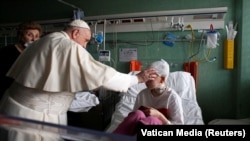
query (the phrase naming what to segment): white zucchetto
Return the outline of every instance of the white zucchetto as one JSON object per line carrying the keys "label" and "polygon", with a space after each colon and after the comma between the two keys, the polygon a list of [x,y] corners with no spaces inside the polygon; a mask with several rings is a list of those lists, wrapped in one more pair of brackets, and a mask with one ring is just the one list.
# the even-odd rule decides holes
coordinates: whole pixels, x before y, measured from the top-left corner
{"label": "white zucchetto", "polygon": [[77,20],[73,20],[73,21],[69,23],[69,26],[73,26],[78,27],[90,29],[89,25],[84,21],[79,19],[75,19]]}

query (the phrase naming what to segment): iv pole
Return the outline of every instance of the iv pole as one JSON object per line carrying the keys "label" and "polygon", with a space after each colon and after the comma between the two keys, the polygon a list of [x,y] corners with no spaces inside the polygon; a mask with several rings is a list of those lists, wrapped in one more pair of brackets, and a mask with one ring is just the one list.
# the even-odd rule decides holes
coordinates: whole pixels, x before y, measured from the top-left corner
{"label": "iv pole", "polygon": [[74,19],[81,19],[85,16],[84,15],[83,11],[81,10],[82,9],[74,5],[69,3],[62,0],[58,0],[58,2],[60,2],[73,8],[77,9],[77,11],[74,11]]}

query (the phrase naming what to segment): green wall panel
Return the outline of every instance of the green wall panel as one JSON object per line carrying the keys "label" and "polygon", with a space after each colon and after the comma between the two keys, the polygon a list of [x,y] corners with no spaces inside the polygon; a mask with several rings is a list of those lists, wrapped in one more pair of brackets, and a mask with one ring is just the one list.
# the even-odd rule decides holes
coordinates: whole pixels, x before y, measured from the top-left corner
{"label": "green wall panel", "polygon": [[[221,7],[228,7],[228,13],[226,14],[225,21],[226,25],[231,20],[239,22],[239,30],[235,44],[236,49],[235,53],[236,59],[235,69],[231,70],[227,70],[223,69],[223,42],[225,39],[226,30],[219,30],[221,36],[219,42],[219,46],[211,51],[210,59],[216,56],[216,61],[212,62],[208,62],[204,61],[204,55],[203,50],[208,51],[204,46],[200,47],[200,41],[196,40],[193,46],[195,52],[201,48],[196,60],[199,61],[198,73],[197,98],[203,113],[204,119],[206,123],[215,118],[227,118],[248,117],[250,116],[248,108],[249,104],[250,64],[248,63],[250,58],[249,27],[250,23],[249,12],[249,0],[211,0],[207,1],[201,0],[165,0],[159,1],[137,0],[116,0],[93,0],[89,1],[69,0],[64,0],[82,8],[86,16],[90,16],[114,14],[153,11],[187,9]],[[122,72],[129,73],[129,62],[119,62],[119,48],[137,48],[138,52],[138,58],[142,63],[144,68],[151,62],[162,58],[168,61],[171,67],[171,71],[183,70],[183,63],[187,62],[190,55],[190,49],[191,43],[187,41],[183,42],[175,42],[174,47],[170,47],[163,44],[162,41],[165,37],[166,31],[154,31],[150,32],[120,33],[112,33],[106,34],[106,41],[105,48],[111,51],[112,62],[106,62],[106,64],[111,66]],[[61,3],[55,0],[40,0],[24,3],[26,1],[10,1],[4,0],[0,2],[0,23],[20,22],[27,20],[47,20],[69,18],[73,15],[72,8]],[[87,50],[97,59],[98,53],[96,44],[89,43]],[[172,33],[180,37],[178,39],[183,39],[186,35],[192,33],[189,31],[177,31]],[[195,37],[198,39],[202,36],[200,32],[195,31]],[[16,13],[12,12],[13,9],[20,12]],[[46,6],[45,10],[41,5]],[[103,45],[98,48],[102,49]]]}
{"label": "green wall panel", "polygon": [[[246,0],[241,0],[243,1],[237,1],[237,5],[236,10],[237,8],[236,14],[237,12],[236,20],[239,21],[239,30],[243,32],[240,32],[235,46],[236,47],[237,55],[237,66],[238,64],[237,74],[235,78],[236,82],[234,86],[237,86],[236,98],[237,104],[237,117],[240,118],[249,117],[250,113],[249,103],[250,95],[250,91],[249,93],[250,87],[250,58],[250,41],[249,43],[250,31],[249,27],[250,25],[250,15],[249,17],[250,8],[249,10],[250,5],[250,1]],[[238,10],[241,9],[243,10]]]}

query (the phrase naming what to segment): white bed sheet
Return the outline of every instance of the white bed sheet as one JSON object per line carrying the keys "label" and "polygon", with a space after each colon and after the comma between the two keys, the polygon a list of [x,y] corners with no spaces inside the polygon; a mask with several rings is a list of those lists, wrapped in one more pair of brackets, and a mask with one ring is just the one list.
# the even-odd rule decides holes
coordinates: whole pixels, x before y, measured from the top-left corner
{"label": "white bed sheet", "polygon": [[[184,112],[184,124],[189,125],[202,125],[204,124],[202,116],[202,112],[197,102],[196,96],[196,92],[195,83],[193,78],[190,74],[190,73],[182,71],[177,71],[175,72],[171,72],[167,81],[167,85],[172,88],[175,89],[182,99],[182,103]],[[143,83],[141,84],[135,85],[129,88],[128,92],[126,93],[120,93],[121,98],[119,102],[116,105],[116,107],[114,113],[113,112],[111,123],[109,127],[108,127],[106,131],[108,132],[112,132],[123,120],[133,109],[137,94],[143,89],[146,88],[145,84]],[[129,74],[134,75],[139,72],[132,72]]]}

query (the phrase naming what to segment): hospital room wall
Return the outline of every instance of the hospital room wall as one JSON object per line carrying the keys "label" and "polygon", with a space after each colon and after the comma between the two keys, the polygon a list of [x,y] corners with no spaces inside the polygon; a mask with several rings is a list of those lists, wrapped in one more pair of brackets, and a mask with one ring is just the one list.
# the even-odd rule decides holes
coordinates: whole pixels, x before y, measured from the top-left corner
{"label": "hospital room wall", "polygon": [[[215,118],[232,118],[235,116],[236,108],[233,101],[233,81],[232,74],[233,76],[233,71],[223,69],[223,43],[221,39],[219,42],[220,46],[216,49],[212,50],[212,54],[211,57],[217,57],[216,61],[212,63],[200,61],[199,63],[198,74],[197,96],[199,104],[202,110],[205,123]],[[143,62],[143,68],[152,61],[162,58],[168,61],[171,67],[171,71],[179,70],[183,70],[183,63],[186,62],[189,55],[190,49],[190,42],[175,42],[175,46],[171,47],[165,45],[161,42],[145,42],[139,42],[143,45],[136,45],[125,43],[120,43],[110,44],[106,43],[106,47],[112,51],[112,58],[116,58],[116,68],[121,71],[127,73],[129,70],[129,62],[119,62],[119,48],[138,48],[138,59]],[[165,4],[155,3],[150,3],[151,6],[155,8],[154,10],[186,9],[193,8],[212,7],[216,7],[225,6],[229,8],[229,12],[226,16],[227,21],[232,18],[232,7],[233,1],[227,1],[206,2],[202,1],[177,1],[169,1]],[[145,32],[141,33],[121,33],[117,34],[107,35],[107,40],[114,38],[119,40],[159,40],[163,39],[166,32]],[[182,38],[187,34],[192,33],[189,31],[179,32],[181,31],[174,32],[170,32]],[[149,8],[149,5],[145,4],[140,4],[140,7],[137,8],[137,11],[144,11],[143,9]],[[94,48],[88,48],[92,54],[97,55]],[[222,30],[218,31],[222,34],[222,40],[225,36],[225,32]],[[195,31],[196,38],[200,38],[201,34]],[[199,48],[199,42],[195,42],[194,48]],[[203,58],[200,54],[198,58]],[[192,4],[194,2],[196,7]],[[133,10],[130,6],[131,11]],[[164,5],[164,8],[161,6]],[[111,60],[111,64],[113,63]]]}
{"label": "hospital room wall", "polygon": [[[226,34],[225,30],[219,30],[221,35],[218,47],[212,51],[210,58],[216,57],[216,61],[211,63],[202,61],[199,61],[198,73],[197,98],[202,110],[204,119],[206,123],[216,118],[242,118],[249,117],[250,115],[248,107],[250,106],[248,100],[250,99],[249,90],[250,81],[249,74],[249,59],[248,55],[249,51],[247,39],[243,39],[248,37],[249,31],[243,30],[244,26],[246,29],[249,22],[244,17],[248,17],[247,12],[249,12],[245,4],[250,2],[244,0],[240,1],[236,0],[208,1],[195,0],[187,1],[183,0],[183,1],[168,0],[167,2],[162,1],[160,2],[141,3],[140,7],[130,6],[125,8],[129,10],[126,12],[133,12],[153,10],[190,9],[192,8],[223,7],[228,7],[228,12],[225,18],[225,25],[231,20],[238,22],[239,34],[235,41],[235,46],[236,50],[235,55],[236,56],[234,69],[230,70],[223,69],[224,54],[223,45],[226,38]],[[169,47],[159,42],[146,42],[147,39],[159,40],[164,38],[166,32],[154,31],[156,32],[112,34],[107,35],[107,40],[118,39],[111,44],[107,43],[105,47],[110,47],[115,59],[108,64],[114,65],[119,70],[127,73],[129,70],[129,62],[119,62],[119,48],[138,48],[138,59],[142,61],[143,67],[155,60],[162,58],[167,60],[170,64],[172,71],[183,70],[183,63],[186,62],[189,56],[190,46],[190,42],[175,42],[174,47]],[[139,46],[132,43],[119,43],[120,40],[145,40],[145,42],[141,42]],[[191,31],[186,31],[182,32],[176,31],[178,32],[170,32],[182,38]],[[197,50],[199,46],[199,42],[195,42],[194,46]],[[199,38],[201,34],[197,32],[195,32],[196,37]],[[129,3],[128,1],[126,2],[121,2],[120,5],[125,5]],[[95,54],[94,48],[89,48],[93,54]],[[121,7],[118,11],[126,10]],[[247,37],[241,37],[245,35]]]}
{"label": "hospital room wall", "polygon": [[[228,11],[225,18],[225,25],[231,20],[238,21],[238,33],[235,42],[235,68],[232,70],[227,70],[223,68],[223,42],[226,36],[225,30],[218,30],[221,35],[218,48],[212,50],[210,58],[216,57],[216,61],[213,62],[199,61],[198,73],[197,98],[200,106],[202,110],[204,119],[206,123],[211,120],[217,118],[237,118],[250,117],[248,108],[250,104],[248,101],[250,98],[249,91],[250,79],[249,70],[249,59],[250,49],[248,39],[250,32],[249,26],[250,22],[248,13],[250,12],[248,0],[211,0],[207,1],[201,0],[165,0],[161,1],[131,0],[121,1],[107,0],[103,1],[99,0],[84,1],[73,0],[69,2],[82,8],[86,16],[104,15],[113,14],[150,11],[172,10],[219,7],[228,7]],[[191,42],[175,42],[174,46],[170,47],[157,40],[162,40],[167,31],[153,31],[151,32],[117,33],[111,33],[106,35],[106,49],[110,50],[112,60],[105,63],[112,66],[118,70],[125,73],[129,72],[129,62],[119,62],[119,49],[124,48],[137,48],[138,52],[138,58],[142,63],[144,67],[151,62],[161,58],[165,59],[170,63],[171,71],[183,70],[183,63],[189,61],[186,59],[190,56]],[[42,1],[31,1],[29,4],[39,5],[38,7],[32,7],[36,12],[25,13],[25,9],[31,9],[28,7],[20,7],[19,1],[14,6],[10,1],[6,1],[4,5],[13,6],[0,12],[1,16],[0,22],[10,22],[23,21],[31,19],[36,20],[51,20],[72,17],[72,8],[51,0],[44,0]],[[98,56],[96,44],[90,43],[88,50],[97,60]],[[172,31],[170,32],[182,38],[187,34],[192,33],[189,31]],[[194,45],[195,50],[199,48],[200,42],[196,41]],[[37,12],[41,5],[46,5],[46,10],[43,9],[39,12]],[[201,37],[201,33],[195,31],[195,36],[197,39]],[[202,51],[196,59],[204,58]],[[14,8],[19,12],[14,14],[10,11]],[[143,41],[138,43],[127,41]],[[147,40],[154,40],[154,42],[150,42]]]}
{"label": "hospital room wall", "polygon": [[237,1],[236,8],[236,21],[239,21],[239,32],[240,30],[235,47],[236,45],[236,52],[237,56],[236,61],[237,68],[235,73],[234,80],[235,80],[233,85],[237,87],[235,94],[238,94],[236,95],[235,95],[237,102],[237,114],[236,112],[237,118],[240,118],[249,117],[250,113],[249,105],[250,95],[250,91],[249,93],[250,87],[250,58],[250,44],[249,40],[250,34],[250,15],[249,17],[250,8],[249,10],[250,5],[250,1],[246,0],[241,0],[243,1]]}

